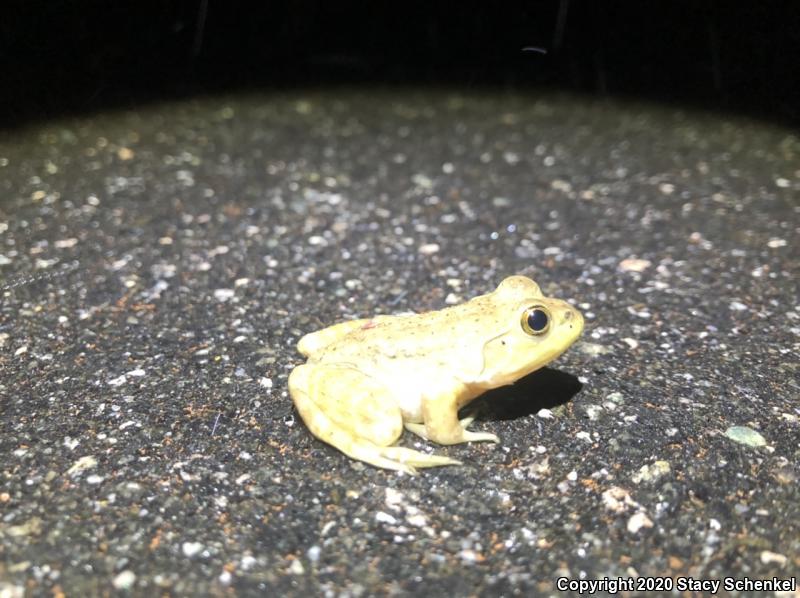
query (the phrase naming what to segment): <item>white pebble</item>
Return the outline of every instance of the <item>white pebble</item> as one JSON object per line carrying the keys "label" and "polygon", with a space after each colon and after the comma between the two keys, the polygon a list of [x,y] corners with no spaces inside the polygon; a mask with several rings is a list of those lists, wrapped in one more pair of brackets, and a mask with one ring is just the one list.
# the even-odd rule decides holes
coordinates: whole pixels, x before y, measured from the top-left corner
{"label": "white pebble", "polygon": [[629,348],[633,350],[637,348],[638,348],[639,344],[635,339],[628,337],[622,339],[623,342],[628,345]]}
{"label": "white pebble", "polygon": [[216,289],[214,292],[214,296],[218,301],[222,302],[226,302],[234,296],[235,292],[233,289]]}
{"label": "white pebble", "polygon": [[107,382],[109,386],[115,386],[113,387],[119,386],[125,383],[126,381],[126,375],[123,374],[116,378],[112,379]]}
{"label": "white pebble", "polygon": [[199,542],[184,542],[182,545],[182,552],[187,558],[191,558],[195,556],[201,552],[204,548],[203,544]]}
{"label": "white pebble", "polygon": [[396,518],[390,514],[382,511],[378,511],[375,515],[376,521],[393,525],[397,523]]}
{"label": "white pebble", "polygon": [[619,270],[626,272],[641,272],[653,265],[651,261],[644,259],[632,258],[628,258],[621,261],[618,266]]}
{"label": "white pebble", "polygon": [[312,562],[316,562],[320,559],[321,549],[318,545],[312,545],[307,551],[307,555],[308,559]]}
{"label": "white pebble", "polygon": [[765,550],[760,553],[760,559],[763,564],[768,564],[773,563],[777,564],[782,567],[786,564],[788,560],[786,556],[782,554],[773,552],[771,551]]}
{"label": "white pebble", "polygon": [[56,248],[62,249],[65,248],[70,248],[75,246],[78,242],[78,238],[67,238],[69,239],[56,240],[54,244]]}
{"label": "white pebble", "polygon": [[627,526],[628,531],[635,534],[642,528],[653,528],[653,523],[647,516],[644,512],[638,512],[629,519]]}
{"label": "white pebble", "polygon": [[424,244],[420,246],[418,250],[420,254],[427,255],[432,255],[440,251],[440,247],[437,243],[429,243],[428,244]]}
{"label": "white pebble", "polygon": [[97,461],[95,457],[89,455],[83,457],[79,459],[67,470],[67,474],[71,476],[82,473],[84,471],[96,467]]}
{"label": "white pebble", "polygon": [[130,589],[136,581],[136,576],[133,572],[129,570],[125,570],[118,574],[112,581],[113,586],[117,589],[124,590]]}

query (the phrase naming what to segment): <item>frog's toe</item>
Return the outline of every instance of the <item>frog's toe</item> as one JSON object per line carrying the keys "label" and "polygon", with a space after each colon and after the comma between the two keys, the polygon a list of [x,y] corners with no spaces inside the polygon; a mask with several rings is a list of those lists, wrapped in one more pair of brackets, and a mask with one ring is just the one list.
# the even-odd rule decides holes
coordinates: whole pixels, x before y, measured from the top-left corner
{"label": "frog's toe", "polygon": [[404,426],[406,430],[426,440],[429,440],[429,438],[424,424],[419,423],[415,423],[405,422]]}
{"label": "frog's toe", "polygon": [[382,447],[381,452],[381,456],[403,464],[421,468],[451,465],[461,465],[460,461],[443,456],[434,454],[430,454],[403,447]]}
{"label": "frog's toe", "polygon": [[354,458],[365,462],[377,467],[403,472],[409,475],[418,475],[415,466],[418,463],[402,459],[386,451],[387,447],[382,447],[366,443],[356,443],[341,450],[347,455]]}
{"label": "frog's toe", "polygon": [[[406,422],[404,425],[407,430],[425,439],[444,444],[453,444],[465,442],[471,442],[488,441],[496,443],[500,442],[499,437],[493,433],[481,432],[472,432],[466,429],[466,426],[470,425],[474,418],[469,417],[459,421],[462,429],[461,433],[446,440],[442,438],[431,438],[424,424]],[[454,430],[457,434],[458,429]]]}
{"label": "frog's toe", "polygon": [[475,417],[476,416],[473,415],[466,417],[459,420],[459,422],[462,428],[466,431],[469,426],[475,421]]}
{"label": "frog's toe", "polygon": [[487,441],[495,443],[499,443],[500,441],[499,437],[493,433],[483,432],[471,432],[467,430],[464,430],[463,435],[463,441],[468,442],[474,442]]}

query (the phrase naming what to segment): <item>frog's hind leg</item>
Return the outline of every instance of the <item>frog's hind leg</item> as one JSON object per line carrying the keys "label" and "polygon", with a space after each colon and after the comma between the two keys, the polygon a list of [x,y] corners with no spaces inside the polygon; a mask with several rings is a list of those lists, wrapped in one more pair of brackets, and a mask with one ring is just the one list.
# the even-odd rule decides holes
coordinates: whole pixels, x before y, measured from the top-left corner
{"label": "frog's hind leg", "polygon": [[289,390],[298,411],[311,432],[318,438],[332,445],[350,457],[379,467],[402,471],[413,475],[416,467],[429,467],[458,464],[456,460],[441,456],[428,454],[402,447],[390,446],[401,436],[403,429],[402,413],[399,408],[388,400],[388,392],[379,382],[351,367],[339,365],[315,364],[305,364],[294,369],[289,378]]}

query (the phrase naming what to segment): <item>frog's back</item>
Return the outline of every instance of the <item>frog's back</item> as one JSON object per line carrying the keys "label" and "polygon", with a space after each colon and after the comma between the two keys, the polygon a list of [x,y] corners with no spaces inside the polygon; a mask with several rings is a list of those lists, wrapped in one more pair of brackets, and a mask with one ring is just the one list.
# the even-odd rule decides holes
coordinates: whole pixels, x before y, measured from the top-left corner
{"label": "frog's back", "polygon": [[352,321],[359,323],[350,327],[345,334],[336,337],[316,355],[318,361],[362,363],[366,361],[399,360],[452,361],[454,356],[463,355],[467,351],[480,351],[487,333],[500,325],[489,305],[483,305],[482,296],[464,304],[426,313],[397,316],[378,316],[370,319]]}

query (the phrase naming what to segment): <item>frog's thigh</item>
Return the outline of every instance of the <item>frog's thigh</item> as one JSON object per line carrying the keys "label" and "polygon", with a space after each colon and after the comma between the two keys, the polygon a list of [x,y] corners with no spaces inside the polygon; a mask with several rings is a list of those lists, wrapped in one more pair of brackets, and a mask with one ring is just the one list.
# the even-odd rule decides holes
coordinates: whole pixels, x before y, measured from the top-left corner
{"label": "frog's thigh", "polygon": [[401,435],[403,428],[401,410],[391,400],[388,390],[378,381],[354,368],[344,365],[330,364],[301,365],[297,370],[302,369],[298,376],[293,373],[296,383],[300,376],[305,380],[305,391],[311,403],[303,408],[302,402],[292,393],[301,415],[312,432],[324,441],[334,443],[326,437],[332,427],[340,428],[359,438],[380,446],[392,445]]}
{"label": "frog's thigh", "polygon": [[366,462],[378,467],[415,473],[415,467],[432,467],[459,464],[458,461],[442,456],[426,454],[410,449],[388,445],[394,442],[402,432],[402,415],[399,408],[386,399],[384,388],[373,379],[349,367],[332,365],[313,365],[305,364],[294,369],[289,378],[289,391],[299,412],[310,431],[318,438],[332,445],[350,457]]}

